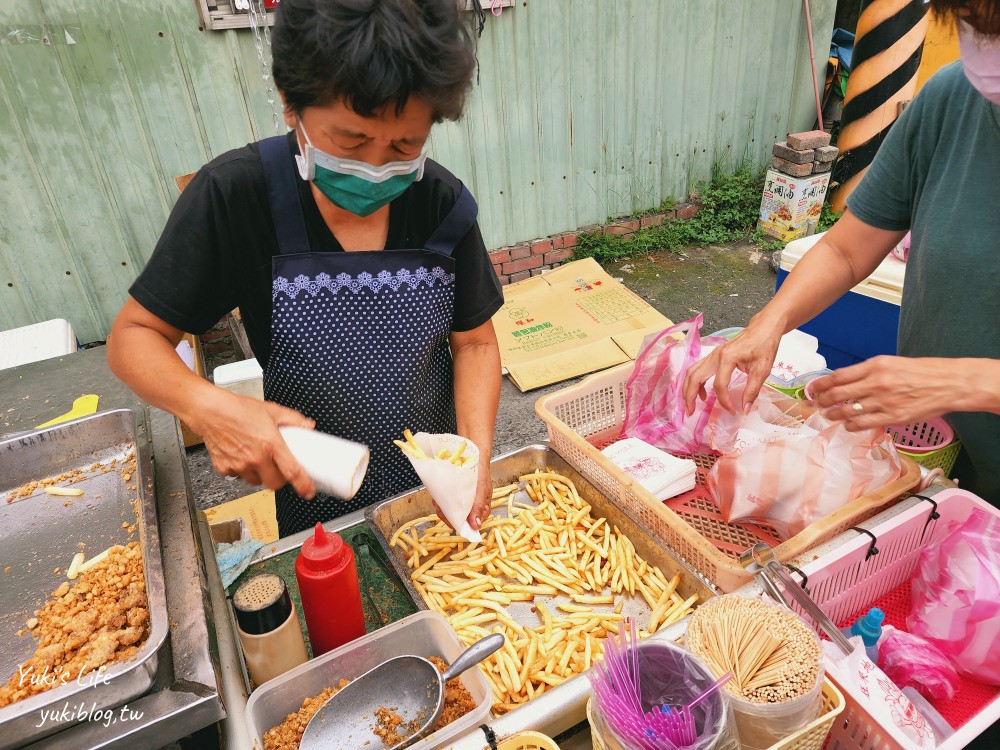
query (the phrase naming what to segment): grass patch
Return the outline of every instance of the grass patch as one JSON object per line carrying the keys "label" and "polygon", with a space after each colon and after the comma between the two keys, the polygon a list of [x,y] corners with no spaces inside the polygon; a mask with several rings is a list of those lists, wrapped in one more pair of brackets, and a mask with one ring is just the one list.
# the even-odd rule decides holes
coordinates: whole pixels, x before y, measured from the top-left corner
{"label": "grass patch", "polygon": [[[599,261],[614,261],[660,250],[677,251],[684,247],[723,244],[747,239],[767,250],[778,250],[785,245],[756,229],[764,181],[765,171],[754,168],[748,161],[727,175],[718,163],[713,166],[711,180],[699,185],[695,192],[703,208],[690,220],[669,219],[659,226],[641,228],[629,236],[606,235],[602,232],[579,234],[574,259],[592,257]],[[839,216],[825,203],[816,231],[826,231]],[[674,198],[667,198],[658,208],[632,214],[630,219],[672,210],[675,205]]]}

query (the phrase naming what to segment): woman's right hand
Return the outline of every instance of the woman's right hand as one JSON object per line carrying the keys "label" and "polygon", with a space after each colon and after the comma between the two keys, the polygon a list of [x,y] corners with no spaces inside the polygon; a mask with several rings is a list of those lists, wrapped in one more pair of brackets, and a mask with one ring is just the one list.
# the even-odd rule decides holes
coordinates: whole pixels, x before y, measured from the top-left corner
{"label": "woman's right hand", "polygon": [[[696,398],[706,399],[705,383],[715,377],[713,388],[720,406],[732,413],[738,407],[745,414],[757,397],[766,379],[771,372],[782,334],[781,328],[752,320],[747,327],[733,339],[713,350],[710,354],[693,365],[688,371],[683,387],[683,395],[688,415],[694,412]],[[747,383],[743,393],[743,404],[735,405],[731,402],[729,384],[735,369],[747,374]]]}
{"label": "woman's right hand", "polygon": [[310,499],[316,495],[315,485],[288,448],[278,430],[278,426],[294,426],[313,429],[315,422],[294,410],[275,403],[233,394],[217,387],[199,406],[197,417],[185,420],[195,432],[201,436],[216,471],[226,476],[240,476],[249,484],[262,484],[275,491],[289,482],[300,497]]}

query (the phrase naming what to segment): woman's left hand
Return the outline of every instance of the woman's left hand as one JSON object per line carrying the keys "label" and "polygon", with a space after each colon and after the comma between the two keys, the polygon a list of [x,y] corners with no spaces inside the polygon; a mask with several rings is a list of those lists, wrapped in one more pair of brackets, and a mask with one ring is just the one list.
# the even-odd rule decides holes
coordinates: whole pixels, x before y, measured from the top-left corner
{"label": "woman's left hand", "polygon": [[[490,462],[479,463],[479,469],[475,500],[472,509],[467,517],[468,522],[473,529],[479,530],[483,522],[489,517],[492,507],[492,492],[493,488],[490,467]],[[436,502],[432,500],[436,512],[439,518],[448,524],[445,516]]]}
{"label": "woman's left hand", "polygon": [[878,356],[864,362],[841,369],[813,381],[810,386],[813,402],[823,409],[824,416],[832,420],[843,421],[848,430],[852,431],[906,424],[935,417],[958,409],[954,399],[957,391],[961,390],[962,375],[959,360],[944,358],[916,358],[892,356]]}
{"label": "woman's left hand", "polygon": [[479,463],[479,473],[476,494],[476,500],[468,517],[468,522],[473,529],[479,530],[482,524],[490,516],[492,501],[492,492],[493,488],[489,461]]}

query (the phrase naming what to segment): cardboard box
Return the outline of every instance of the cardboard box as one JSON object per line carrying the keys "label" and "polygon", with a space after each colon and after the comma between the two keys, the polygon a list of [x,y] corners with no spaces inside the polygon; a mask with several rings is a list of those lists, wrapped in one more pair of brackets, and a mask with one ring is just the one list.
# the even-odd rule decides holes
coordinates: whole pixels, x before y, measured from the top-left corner
{"label": "cardboard box", "polygon": [[809,222],[818,222],[822,209],[830,179],[830,173],[816,174],[800,178],[792,177],[773,170],[767,170],[764,190],[761,203],[758,227],[767,234],[787,242],[806,235]]}
{"label": "cardboard box", "polygon": [[524,391],[617,365],[635,358],[645,335],[673,325],[671,321],[604,271],[594,259],[586,259],[567,264],[547,273],[509,285],[504,289],[505,303],[493,318],[503,363],[512,382]]}
{"label": "cardboard box", "polygon": [[204,511],[211,529],[227,521],[234,520],[241,524],[241,533],[244,527],[249,537],[267,544],[279,540],[276,516],[274,491],[262,490],[255,493],[215,506]]}

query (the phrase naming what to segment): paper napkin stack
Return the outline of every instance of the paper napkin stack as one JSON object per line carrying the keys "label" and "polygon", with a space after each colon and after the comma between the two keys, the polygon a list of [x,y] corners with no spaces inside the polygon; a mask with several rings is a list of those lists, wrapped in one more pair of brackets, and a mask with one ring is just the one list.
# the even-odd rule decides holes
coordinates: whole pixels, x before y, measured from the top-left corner
{"label": "paper napkin stack", "polygon": [[658,500],[665,500],[689,491],[695,487],[697,466],[693,460],[679,458],[635,438],[626,438],[607,447],[601,452],[611,461],[636,480]]}

